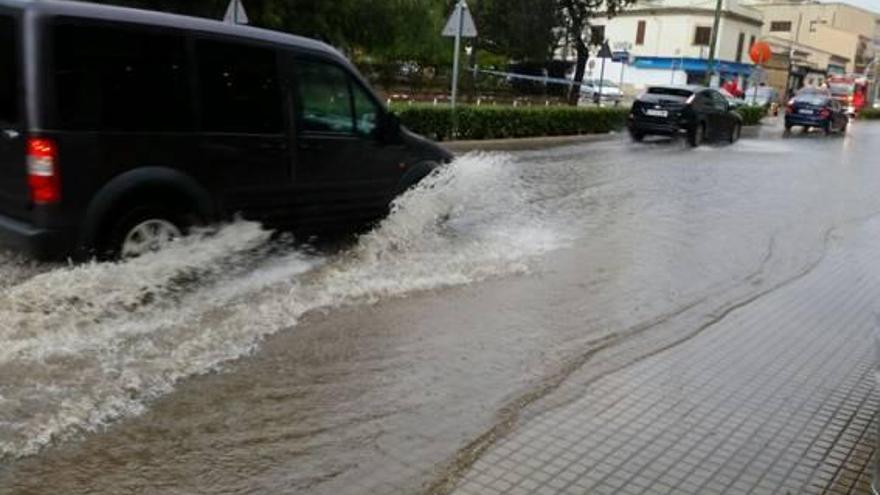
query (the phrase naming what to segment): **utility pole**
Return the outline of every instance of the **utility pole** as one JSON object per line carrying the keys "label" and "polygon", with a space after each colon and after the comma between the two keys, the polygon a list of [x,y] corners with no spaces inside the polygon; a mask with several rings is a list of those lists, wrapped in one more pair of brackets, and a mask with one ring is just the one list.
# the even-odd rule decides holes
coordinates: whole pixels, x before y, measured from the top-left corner
{"label": "utility pole", "polygon": [[791,80],[793,69],[793,59],[795,46],[799,41],[799,37],[802,20],[802,14],[799,13],[797,27],[793,39],[790,36],[788,67],[786,85],[786,90],[785,101],[789,100],[793,95],[794,89],[791,84]]}
{"label": "utility pole", "polygon": [[715,63],[716,51],[720,21],[724,0],[717,0],[710,43],[709,54],[707,62],[706,75],[706,83],[708,86],[711,82],[712,76],[715,71]]}

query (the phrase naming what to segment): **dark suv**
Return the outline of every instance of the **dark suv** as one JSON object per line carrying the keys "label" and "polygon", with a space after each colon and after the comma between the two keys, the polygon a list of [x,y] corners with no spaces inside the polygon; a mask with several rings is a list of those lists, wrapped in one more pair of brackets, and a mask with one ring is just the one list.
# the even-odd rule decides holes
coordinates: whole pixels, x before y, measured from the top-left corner
{"label": "dark suv", "polygon": [[392,198],[452,157],[446,150],[401,128],[398,118],[387,111],[352,65],[333,48],[316,41],[265,30],[176,15],[66,1],[0,0],[0,241],[44,258],[74,255],[135,255],[182,233],[195,223],[211,223],[239,214],[274,229],[307,229],[367,223],[384,215]]}
{"label": "dark suv", "polygon": [[699,86],[655,86],[649,88],[634,102],[628,121],[628,129],[634,140],[639,141],[648,135],[676,136],[683,133],[687,136],[688,142],[691,146],[699,146],[702,142],[726,140],[732,143],[739,139],[743,121],[740,115],[733,111],[727,99],[717,90]]}

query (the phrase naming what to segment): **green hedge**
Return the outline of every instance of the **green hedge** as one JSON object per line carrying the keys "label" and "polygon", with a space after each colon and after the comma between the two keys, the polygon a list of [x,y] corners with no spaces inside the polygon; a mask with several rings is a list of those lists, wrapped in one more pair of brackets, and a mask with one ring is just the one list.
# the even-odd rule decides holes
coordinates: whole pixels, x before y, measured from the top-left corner
{"label": "green hedge", "polygon": [[859,119],[870,120],[875,120],[880,119],[880,109],[874,108],[865,108],[860,111],[858,115]]}
{"label": "green hedge", "polygon": [[760,124],[767,111],[764,106],[743,106],[735,109],[735,110],[743,119],[743,124],[746,126],[752,126]]}
{"label": "green hedge", "polygon": [[[562,106],[540,106],[524,107],[502,106],[476,106],[469,105],[457,107],[458,127],[457,139],[474,140],[604,133],[624,128],[629,110],[623,107],[605,108],[585,108]],[[436,140],[447,140],[452,138],[452,109],[448,106],[418,105],[396,105],[391,108],[399,115],[402,123],[411,130]]]}

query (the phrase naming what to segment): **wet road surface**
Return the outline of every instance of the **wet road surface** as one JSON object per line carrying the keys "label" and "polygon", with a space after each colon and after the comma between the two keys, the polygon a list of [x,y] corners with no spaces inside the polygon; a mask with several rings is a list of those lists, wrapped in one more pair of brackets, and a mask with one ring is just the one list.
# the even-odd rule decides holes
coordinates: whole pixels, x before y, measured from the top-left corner
{"label": "wet road surface", "polygon": [[[0,308],[0,493],[388,493],[525,491],[536,478],[524,459],[511,465],[505,447],[534,443],[536,458],[592,451],[599,432],[618,440],[621,449],[658,449],[650,438],[700,421],[659,411],[656,424],[633,432],[621,428],[619,417],[629,411],[652,411],[653,403],[691,401],[711,412],[720,409],[778,419],[772,393],[765,409],[724,390],[765,391],[769,386],[821,408],[836,393],[855,390],[855,424],[865,432],[876,402],[868,377],[879,267],[870,254],[880,248],[880,197],[877,193],[880,125],[857,123],[844,138],[796,134],[785,140],[775,129],[731,146],[689,150],[679,143],[632,144],[622,139],[537,151],[469,155],[403,199],[389,219],[352,246],[335,253],[268,246],[266,232],[242,222],[211,238],[119,265],[46,266],[3,254]],[[584,493],[608,488],[607,477],[590,484],[563,467],[533,488]],[[550,440],[567,418],[578,418],[567,427],[598,434],[571,437],[563,450]],[[713,463],[752,457],[740,436]],[[768,366],[763,340],[780,351],[780,370]],[[739,431],[732,422],[720,421],[718,439]],[[782,366],[799,361],[830,363],[825,367]],[[870,443],[860,436],[858,452],[861,460]],[[801,452],[774,445],[783,457]]]}

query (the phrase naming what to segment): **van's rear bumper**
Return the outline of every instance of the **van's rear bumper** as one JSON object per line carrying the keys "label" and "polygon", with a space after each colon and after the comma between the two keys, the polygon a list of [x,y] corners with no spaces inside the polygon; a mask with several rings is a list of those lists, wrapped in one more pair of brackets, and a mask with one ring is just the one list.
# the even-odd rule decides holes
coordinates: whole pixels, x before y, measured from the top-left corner
{"label": "van's rear bumper", "polygon": [[54,259],[63,257],[70,253],[71,247],[68,242],[69,237],[63,231],[39,228],[27,223],[0,214],[0,246],[13,249],[39,259]]}

